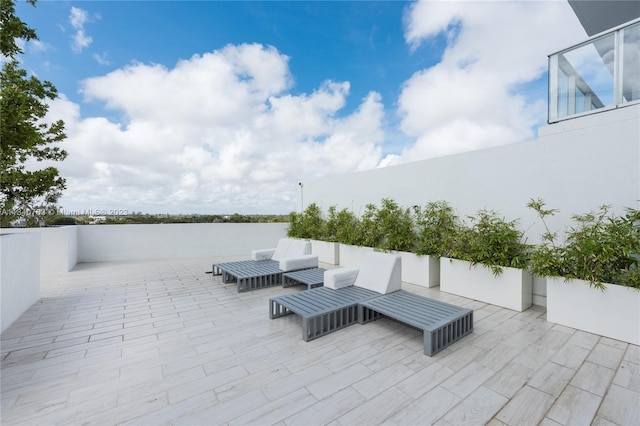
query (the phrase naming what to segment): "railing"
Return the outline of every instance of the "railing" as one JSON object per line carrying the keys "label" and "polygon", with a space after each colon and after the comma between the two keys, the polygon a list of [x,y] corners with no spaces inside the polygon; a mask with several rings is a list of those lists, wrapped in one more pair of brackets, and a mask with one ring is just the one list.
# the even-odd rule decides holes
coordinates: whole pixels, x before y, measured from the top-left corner
{"label": "railing", "polygon": [[640,20],[637,19],[611,31],[594,37],[585,42],[549,56],[549,109],[548,122],[551,123],[598,111],[616,108],[640,101]]}

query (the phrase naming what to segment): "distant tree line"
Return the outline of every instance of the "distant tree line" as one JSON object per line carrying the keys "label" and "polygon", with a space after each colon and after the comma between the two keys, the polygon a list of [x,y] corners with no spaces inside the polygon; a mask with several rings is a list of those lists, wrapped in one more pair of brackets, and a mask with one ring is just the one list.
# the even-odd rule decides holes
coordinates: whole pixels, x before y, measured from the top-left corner
{"label": "distant tree line", "polygon": [[270,223],[279,222],[286,223],[289,219],[289,215],[244,215],[236,213],[228,215],[212,214],[213,215],[199,214],[181,214],[177,215],[165,214],[146,214],[139,212],[134,212],[127,215],[109,216],[105,216],[103,220],[96,220],[96,217],[88,216],[71,216],[54,215],[45,218],[46,225],[49,226],[101,224],[152,224],[185,223]]}

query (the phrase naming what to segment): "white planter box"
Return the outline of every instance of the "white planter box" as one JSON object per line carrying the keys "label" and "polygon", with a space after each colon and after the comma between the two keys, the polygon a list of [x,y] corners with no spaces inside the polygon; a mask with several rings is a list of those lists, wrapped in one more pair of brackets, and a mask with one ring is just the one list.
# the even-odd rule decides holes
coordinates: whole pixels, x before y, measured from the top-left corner
{"label": "white planter box", "polygon": [[340,266],[347,267],[355,267],[357,268],[361,266],[363,258],[366,253],[375,252],[374,248],[370,247],[363,247],[343,244],[339,244]]}
{"label": "white planter box", "polygon": [[491,270],[481,265],[473,266],[470,262],[442,257],[440,261],[440,290],[472,299],[518,311],[523,311],[532,306],[532,276],[527,270],[514,268],[504,268],[503,273],[496,277]]}
{"label": "white planter box", "polygon": [[392,251],[392,253],[401,257],[402,267],[402,281],[413,284],[425,287],[435,287],[440,285],[440,263],[438,258],[430,256],[419,256],[410,252]]}
{"label": "white planter box", "polygon": [[312,246],[312,254],[318,256],[319,262],[321,262],[333,265],[340,265],[339,247],[339,243],[333,242],[329,242],[317,240],[311,240]]}
{"label": "white planter box", "polygon": [[640,291],[626,287],[607,283],[605,292],[590,287],[588,282],[581,280],[572,280],[565,283],[563,278],[553,277],[547,279],[547,320],[562,325],[638,345],[640,344]]}

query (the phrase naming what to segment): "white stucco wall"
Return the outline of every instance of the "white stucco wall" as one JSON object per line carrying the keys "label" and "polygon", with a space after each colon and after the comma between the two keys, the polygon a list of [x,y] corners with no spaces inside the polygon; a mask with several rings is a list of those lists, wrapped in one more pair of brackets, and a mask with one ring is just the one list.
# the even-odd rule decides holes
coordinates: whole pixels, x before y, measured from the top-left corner
{"label": "white stucco wall", "polygon": [[39,228],[4,228],[0,230],[1,234],[11,233],[15,234],[30,233],[36,233],[40,235],[40,274],[43,276],[68,272],[76,265],[78,258],[77,233],[77,226],[61,226],[63,227]]}
{"label": "white stucco wall", "polygon": [[0,236],[0,327],[2,332],[8,328],[15,320],[40,298],[40,232],[22,232],[11,234],[4,234]]}
{"label": "white stucco wall", "polygon": [[304,204],[317,203],[325,213],[330,205],[352,209],[356,214],[362,213],[367,202],[379,205],[381,198],[390,197],[403,206],[423,205],[430,201],[446,200],[455,208],[460,216],[470,215],[482,208],[497,210],[508,219],[520,219],[520,225],[531,242],[537,241],[543,229],[536,216],[526,205],[531,198],[543,198],[549,207],[560,210],[551,225],[563,228],[573,214],[597,209],[601,204],[611,204],[616,212],[623,212],[625,207],[638,207],[640,198],[640,104],[635,106],[563,122],[541,129],[539,139],[509,145],[344,175],[329,177],[304,183]]}
{"label": "white stucco wall", "polygon": [[[602,204],[611,205],[614,212],[623,213],[626,207],[638,207],[640,198],[640,104],[565,121],[539,129],[539,139],[504,146],[410,163],[401,165],[304,182],[304,204],[317,203],[325,213],[330,205],[350,209],[361,215],[367,202],[379,205],[381,198],[390,197],[403,206],[423,205],[430,201],[447,200],[462,217],[473,214],[483,208],[497,210],[509,220],[517,219],[529,242],[537,242],[544,229],[534,212],[525,206],[531,198],[543,198],[549,208],[559,209],[558,215],[547,221],[552,229],[564,230],[573,214],[595,210]],[[545,305],[546,288],[543,280],[535,280],[534,285],[534,303]]]}
{"label": "white stucco wall", "polygon": [[147,225],[91,225],[44,228],[2,228],[0,234],[21,234],[34,233],[40,236],[39,269],[41,276],[68,272],[79,262],[152,260],[182,258],[240,256],[248,257],[253,249],[275,247],[279,238],[285,237],[288,223],[247,223],[231,224],[169,224]]}
{"label": "white stucco wall", "polygon": [[227,256],[250,256],[251,250],[275,247],[279,239],[286,236],[287,223],[227,223],[223,224],[172,224],[128,225],[90,225],[78,227],[78,262],[124,261]]}

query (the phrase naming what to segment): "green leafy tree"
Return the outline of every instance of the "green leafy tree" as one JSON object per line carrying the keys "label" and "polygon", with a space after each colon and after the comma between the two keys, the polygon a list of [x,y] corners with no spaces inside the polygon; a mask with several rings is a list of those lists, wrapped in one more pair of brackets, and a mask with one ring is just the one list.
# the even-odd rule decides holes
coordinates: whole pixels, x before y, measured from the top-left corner
{"label": "green leafy tree", "polygon": [[[64,123],[61,119],[53,123],[43,122],[48,110],[47,100],[54,100],[57,96],[57,90],[50,81],[42,81],[22,70],[16,57],[24,52],[16,41],[20,39],[27,41],[37,39],[37,34],[15,15],[15,4],[13,0],[0,0],[0,52],[4,61],[0,75],[0,139],[1,153],[0,188],[0,207],[2,214],[2,226],[7,226],[15,217],[25,217],[29,223],[42,225],[47,211],[54,207],[65,186],[65,182],[55,167],[50,166],[37,170],[27,169],[25,164],[28,160],[45,161],[62,161],[68,154],[60,148],[52,145],[65,139]],[[30,4],[35,5],[36,0],[27,0]]]}

